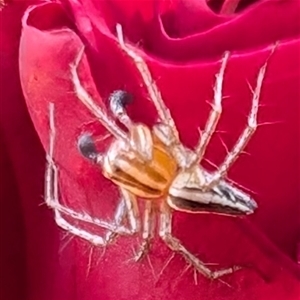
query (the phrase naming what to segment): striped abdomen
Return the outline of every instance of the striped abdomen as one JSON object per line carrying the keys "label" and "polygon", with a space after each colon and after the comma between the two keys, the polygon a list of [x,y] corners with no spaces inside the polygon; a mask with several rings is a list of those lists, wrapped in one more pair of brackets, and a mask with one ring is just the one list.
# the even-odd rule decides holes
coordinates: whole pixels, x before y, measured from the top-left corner
{"label": "striped abdomen", "polygon": [[152,135],[149,129],[143,125],[139,125],[134,132],[131,136],[132,141],[137,148],[140,145],[145,148],[149,146],[152,153],[151,159],[146,159],[139,154],[139,152],[120,141],[115,141],[111,146],[104,160],[103,169],[104,176],[112,180],[115,184],[124,188],[139,197],[151,199],[158,198],[166,194],[171,183],[176,175],[177,167],[176,161],[174,159],[163,145],[154,137]]}

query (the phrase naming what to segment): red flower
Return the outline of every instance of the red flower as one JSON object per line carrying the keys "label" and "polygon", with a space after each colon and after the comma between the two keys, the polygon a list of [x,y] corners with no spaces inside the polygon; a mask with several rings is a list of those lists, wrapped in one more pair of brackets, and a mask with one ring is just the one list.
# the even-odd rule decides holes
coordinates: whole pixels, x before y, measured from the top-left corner
{"label": "red flower", "polygon": [[[1,197],[2,243],[3,299],[106,299],[261,299],[294,300],[299,294],[299,270],[297,266],[297,246],[299,230],[299,88],[299,1],[259,1],[251,6],[242,1],[237,14],[218,14],[213,12],[206,2],[219,11],[218,1],[74,1],[49,2],[33,6],[24,12],[28,5],[38,1],[11,1],[1,12],[1,132]],[[210,282],[201,275],[197,276],[198,286],[194,282],[192,268],[184,272],[187,263],[178,255],[163,269],[171,253],[158,239],[149,255],[152,270],[147,259],[137,263],[130,261],[133,247],[137,245],[135,238],[120,238],[102,254],[103,250],[64,233],[54,223],[53,213],[45,206],[40,206],[43,201],[45,155],[39,139],[47,150],[49,133],[48,102],[54,102],[57,137],[55,143],[55,159],[60,169],[61,199],[73,209],[109,219],[118,199],[118,192],[114,185],[102,177],[100,171],[80,156],[76,147],[77,136],[86,129],[101,133],[106,132],[76,98],[70,77],[70,65],[84,44],[86,57],[80,68],[80,77],[98,103],[104,102],[112,91],[124,88],[134,95],[134,101],[129,110],[133,120],[152,125],[156,115],[132,63],[119,48],[114,33],[116,23],[122,24],[126,40],[141,49],[166,103],[173,115],[185,146],[194,147],[198,139],[197,127],[203,128],[208,116],[213,95],[214,75],[218,72],[222,55],[228,49],[231,53],[224,81],[223,113],[218,129],[209,146],[206,158],[218,165],[223,161],[227,148],[231,149],[246,124],[251,102],[251,91],[247,83],[254,87],[258,71],[270,54],[270,47],[277,41],[281,41],[269,61],[263,87],[258,117],[259,127],[246,150],[249,155],[242,155],[231,169],[229,177],[251,191],[259,206],[257,212],[244,220],[212,215],[196,215],[175,213],[174,232],[192,252],[208,263],[218,263],[222,267],[239,264],[250,266],[223,279],[228,285],[218,281]],[[236,1],[224,1],[223,12],[230,12]],[[27,104],[38,138],[28,115],[24,97]]]}

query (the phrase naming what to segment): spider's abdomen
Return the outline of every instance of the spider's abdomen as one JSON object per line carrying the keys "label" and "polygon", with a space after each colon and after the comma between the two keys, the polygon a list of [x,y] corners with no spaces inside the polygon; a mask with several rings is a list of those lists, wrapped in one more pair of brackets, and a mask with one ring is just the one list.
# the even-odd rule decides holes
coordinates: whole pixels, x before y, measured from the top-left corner
{"label": "spider's abdomen", "polygon": [[[129,147],[121,141],[115,141],[111,146],[104,160],[103,169],[103,174],[117,185],[124,188],[139,197],[150,199],[158,198],[166,194],[170,185],[176,174],[177,168],[177,164],[175,160],[163,144],[158,141],[152,134],[148,127],[144,125],[136,125],[130,137],[134,147]],[[140,149],[138,148],[146,149],[145,152],[149,151],[150,147],[151,158],[144,157],[137,151],[133,148]]]}

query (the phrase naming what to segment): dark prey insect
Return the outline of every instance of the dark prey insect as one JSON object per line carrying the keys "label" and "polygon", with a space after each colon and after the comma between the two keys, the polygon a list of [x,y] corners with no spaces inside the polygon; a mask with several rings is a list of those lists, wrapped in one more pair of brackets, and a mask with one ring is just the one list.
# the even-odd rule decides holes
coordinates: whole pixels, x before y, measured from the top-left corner
{"label": "dark prey insect", "polygon": [[[213,271],[183,245],[172,233],[172,211],[177,210],[189,213],[215,213],[236,216],[248,215],[255,211],[257,204],[249,195],[225,180],[226,174],[247,144],[257,127],[257,115],[262,84],[264,78],[267,62],[259,69],[256,86],[253,92],[252,104],[248,119],[248,123],[235,144],[216,171],[211,174],[200,165],[211,137],[215,130],[222,111],[222,88],[224,73],[230,55],[227,51],[222,60],[220,70],[216,77],[212,108],[204,130],[194,150],[190,150],[181,143],[176,126],[169,110],[166,106],[143,58],[136,53],[132,47],[124,43],[121,26],[117,24],[117,34],[120,47],[132,60],[138,70],[158,114],[159,119],[152,129],[142,123],[134,123],[126,112],[126,105],[132,100],[125,91],[114,91],[110,97],[110,110],[114,118],[97,105],[81,84],[77,70],[83,55],[82,50],[71,67],[71,74],[75,92],[79,100],[106,128],[114,138],[106,153],[98,153],[92,136],[86,133],[78,138],[78,148],[82,155],[91,161],[102,170],[103,175],[119,187],[121,199],[112,221],[108,222],[87,214],[77,212],[60,204],[58,194],[58,171],[53,158],[55,136],[54,105],[50,103],[50,149],[47,157],[48,161],[46,176],[46,200],[48,205],[54,209],[57,224],[67,231],[88,241],[93,245],[105,247],[112,242],[114,238],[120,235],[132,235],[141,234],[142,242],[134,259],[138,262],[147,252],[155,233],[155,218],[158,218],[158,235],[171,250],[182,255],[197,271],[209,278],[214,279],[238,270],[239,266]],[[107,229],[107,235],[95,234],[76,226],[76,222],[72,223],[72,219],[79,220]],[[137,201],[145,201],[145,209],[141,218]],[[115,119],[119,120],[127,130],[125,131],[117,125]]]}

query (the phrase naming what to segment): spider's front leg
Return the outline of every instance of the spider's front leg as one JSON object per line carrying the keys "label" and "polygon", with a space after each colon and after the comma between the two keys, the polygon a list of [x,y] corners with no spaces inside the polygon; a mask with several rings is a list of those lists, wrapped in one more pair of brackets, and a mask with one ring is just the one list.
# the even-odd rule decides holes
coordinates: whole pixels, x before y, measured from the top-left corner
{"label": "spider's front leg", "polygon": [[164,124],[169,126],[174,136],[174,138],[178,139],[178,132],[174,121],[169,110],[165,104],[162,98],[159,90],[155,82],[152,77],[151,73],[146,63],[142,57],[128,45],[125,44],[124,38],[121,25],[117,24],[116,28],[118,41],[121,48],[133,61],[141,76],[151,100],[154,104],[157,110],[160,119]]}
{"label": "spider's front leg", "polygon": [[91,96],[84,87],[79,77],[78,70],[79,65],[83,59],[84,55],[84,47],[78,54],[74,62],[70,66],[71,78],[74,86],[74,90],[78,98],[84,105],[102,124],[116,139],[119,139],[129,143],[129,140],[125,132],[119,128],[113,119],[107,114],[106,110],[99,106],[95,102]]}
{"label": "spider's front leg", "polygon": [[159,233],[160,236],[165,243],[171,250],[180,254],[184,257],[188,264],[192,265],[197,271],[206,277],[210,279],[216,279],[228,274],[230,274],[242,268],[239,266],[235,266],[228,268],[213,271],[207,267],[205,263],[199,259],[183,246],[180,240],[173,236],[172,231],[172,212],[170,208],[165,201],[161,206],[160,216]]}
{"label": "spider's front leg", "polygon": [[[74,235],[84,239],[97,246],[105,246],[112,242],[113,238],[117,235],[133,235],[137,230],[137,225],[133,222],[136,220],[130,220],[130,228],[122,226],[125,216],[131,212],[132,202],[136,200],[131,198],[127,194],[122,192],[122,199],[115,212],[113,222],[107,222],[91,216],[85,213],[80,213],[62,205],[59,203],[58,178],[58,169],[54,162],[53,156],[54,154],[55,129],[54,122],[54,103],[49,105],[50,110],[49,112],[50,130],[49,151],[47,155],[47,162],[45,178],[45,201],[48,206],[54,210],[56,223],[62,228]],[[94,225],[96,228],[107,229],[108,233],[104,236],[92,233],[85,230],[67,220],[64,216],[67,216],[69,220],[79,221]],[[89,152],[85,146],[85,154],[90,157],[101,159],[100,154],[96,155]]]}
{"label": "spider's front leg", "polygon": [[155,222],[155,213],[153,205],[152,200],[147,200],[145,206],[142,235],[142,242],[138,250],[135,255],[134,259],[136,262],[139,261],[147,255],[151,246],[151,243],[154,236]]}
{"label": "spider's front leg", "polygon": [[[155,124],[153,128],[153,132],[158,139],[166,146],[167,146],[181,168],[187,168],[194,160],[193,156],[187,154],[187,151],[180,141],[178,131],[169,109],[165,104],[162,98],[159,90],[144,59],[129,45],[125,44],[121,25],[117,24],[116,28],[118,41],[121,48],[132,60],[138,71],[147,90],[148,94],[156,109],[159,117],[159,123]],[[121,122],[126,126],[129,124],[124,107],[128,102],[124,101],[115,106],[110,106],[115,115],[118,116]]]}

